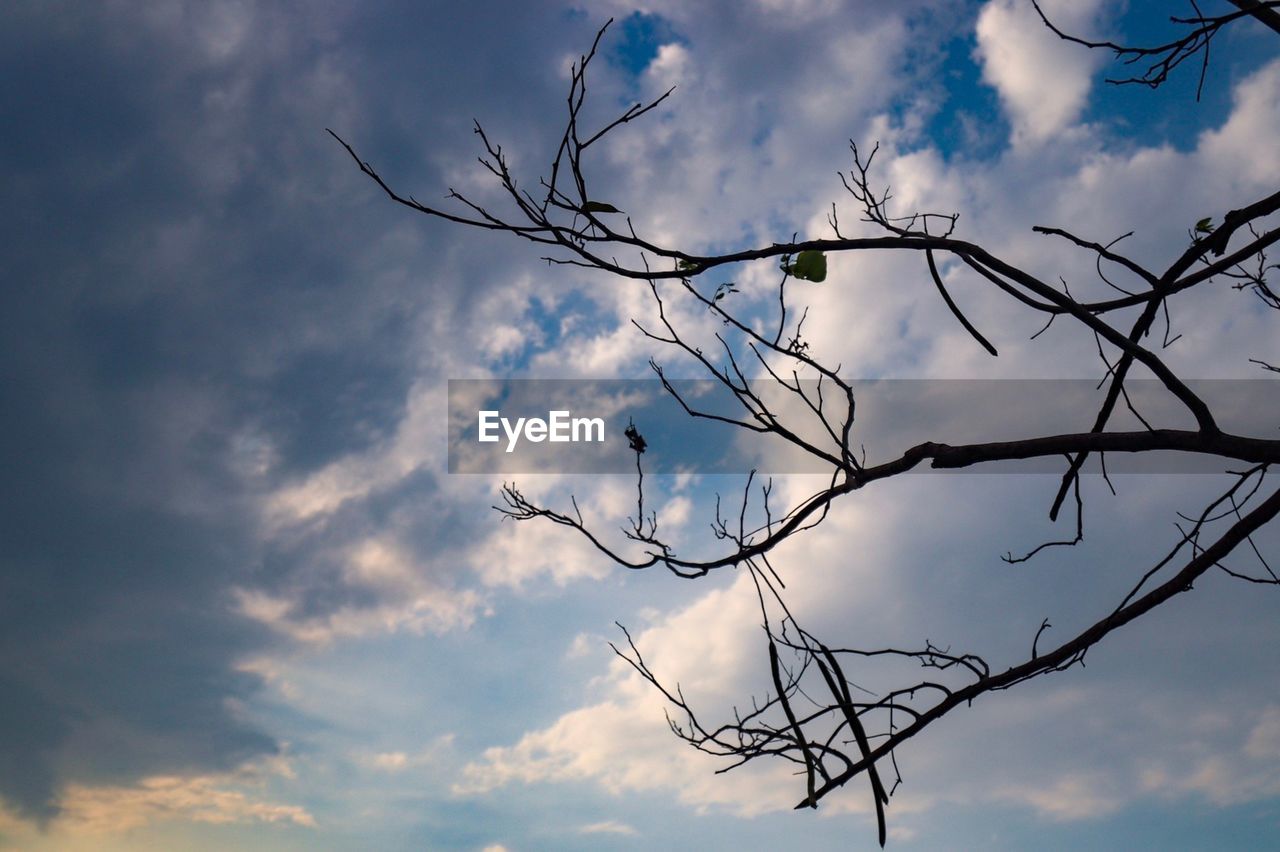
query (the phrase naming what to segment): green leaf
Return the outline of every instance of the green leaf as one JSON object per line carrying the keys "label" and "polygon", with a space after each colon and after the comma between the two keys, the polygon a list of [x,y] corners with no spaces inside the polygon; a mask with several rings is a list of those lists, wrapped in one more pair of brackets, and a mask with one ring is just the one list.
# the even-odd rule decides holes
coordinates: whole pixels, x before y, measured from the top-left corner
{"label": "green leaf", "polygon": [[1203,233],[1207,234],[1213,232],[1214,228],[1212,224],[1212,217],[1206,217],[1196,222],[1195,231],[1198,233]]}
{"label": "green leaf", "polygon": [[793,262],[788,265],[784,265],[783,269],[795,278],[817,282],[825,280],[827,273],[827,262],[823,252],[816,250],[806,250],[799,253]]}
{"label": "green leaf", "polygon": [[677,259],[677,270],[684,271],[693,269],[697,267],[697,263],[693,261],[682,259]]}
{"label": "green leaf", "polygon": [[619,209],[612,205],[607,203],[595,201],[588,201],[584,206],[584,210],[589,213],[622,213]]}

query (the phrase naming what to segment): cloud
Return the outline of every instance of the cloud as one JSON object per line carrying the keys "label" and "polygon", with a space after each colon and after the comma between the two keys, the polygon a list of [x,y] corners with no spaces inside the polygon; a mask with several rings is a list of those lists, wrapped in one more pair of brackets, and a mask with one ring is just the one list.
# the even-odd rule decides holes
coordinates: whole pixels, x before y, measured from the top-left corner
{"label": "cloud", "polygon": [[[45,837],[62,837],[73,843],[79,838],[127,834],[142,828],[163,823],[247,824],[260,823],[288,823],[308,828],[318,827],[314,816],[304,807],[276,802],[264,797],[264,787],[272,776],[292,777],[287,763],[266,761],[246,764],[232,772],[190,775],[155,775],[145,777],[130,785],[71,783],[60,793],[58,817],[44,827]],[[11,815],[6,819],[0,813],[0,830],[34,837],[33,826]]]}
{"label": "cloud", "polygon": [[[1058,674],[957,713],[904,746],[897,758],[908,782],[893,799],[894,818],[917,830],[942,805],[974,809],[1013,805],[1054,823],[1114,817],[1137,802],[1195,794],[1223,804],[1274,794],[1269,759],[1277,729],[1274,707],[1256,715],[1242,710],[1200,729],[1194,719],[1215,712],[1218,688],[1193,678],[1169,681],[1152,664],[1176,654],[1184,669],[1205,670],[1209,660],[1236,659],[1240,667],[1222,675],[1250,694],[1242,708],[1262,695],[1240,682],[1265,683],[1270,665],[1257,653],[1239,656],[1254,640],[1222,627],[1225,612],[1265,631],[1262,601],[1243,611],[1238,601],[1211,597],[1177,614],[1179,635],[1196,636],[1194,647],[1172,651],[1164,639],[1170,623],[1139,627],[1140,646],[1112,636],[1089,668],[1089,680]],[[942,480],[920,475],[899,483],[892,493],[876,488],[838,510],[820,527],[773,555],[788,587],[788,605],[806,627],[837,647],[915,646],[926,636],[955,649],[980,651],[995,669],[1022,658],[1042,616],[1051,614],[1058,639],[1106,612],[1117,566],[1144,565],[1138,546],[1083,553],[1097,568],[1073,571],[1067,581],[1045,563],[1034,578],[1021,578],[1000,567],[994,551],[1021,536],[1034,539],[1047,482],[1039,477],[959,477]],[[621,661],[614,659],[579,706],[464,765],[455,793],[476,797],[520,785],[568,784],[600,788],[622,800],[637,793],[664,793],[694,810],[757,816],[794,807],[801,786],[787,767],[760,762],[716,777],[724,764],[680,744],[663,725],[664,700]],[[767,691],[755,590],[747,576],[739,574],[695,595],[633,636],[647,663],[669,687],[678,684],[703,721],[712,725]],[[1125,478],[1125,510],[1109,522],[1092,519],[1089,542],[1112,542],[1115,530],[1151,527],[1168,509]],[[918,674],[883,670],[866,660],[848,670],[856,682],[877,692]],[[829,813],[869,814],[865,788],[858,781],[825,803]],[[804,494],[800,476],[778,482],[779,500]],[[920,521],[945,514],[955,523],[944,530]],[[1179,742],[1197,742],[1187,761],[1178,756]],[[981,507],[1004,506],[998,518]],[[1169,501],[1167,489],[1147,484]]]}
{"label": "cloud", "polygon": [[[450,578],[377,574],[393,564],[423,565],[413,544],[378,565],[358,545],[387,532],[354,518],[380,496],[433,487],[409,478],[445,444],[433,440],[435,395],[414,391],[419,362],[464,324],[450,305],[475,293],[444,240],[431,246],[416,223],[383,206],[322,128],[366,128],[393,103],[417,103],[423,71],[403,63],[414,56],[456,73],[459,65],[421,42],[398,58],[364,52],[365,41],[422,13],[407,9],[364,16],[332,7],[298,19],[249,4],[193,4],[12,10],[3,29],[4,74],[28,82],[9,109],[25,129],[0,142],[0,159],[13,202],[2,215],[8,256],[0,324],[0,435],[6,469],[21,486],[0,494],[0,624],[0,718],[0,795],[21,814],[54,817],[61,789],[72,783],[132,782],[196,768],[216,772],[276,749],[276,737],[229,708],[249,704],[263,681],[237,664],[277,643],[276,631],[313,640],[401,629],[430,631],[467,623],[479,604]],[[472,94],[443,86],[438,94],[469,110]],[[450,45],[459,31],[422,25]],[[493,264],[471,276],[507,281]],[[430,125],[389,130],[402,141]],[[525,8],[507,17],[515,36]],[[378,81],[406,81],[394,94]],[[463,126],[458,149],[473,141]],[[70,209],[53,199],[79,198]],[[548,69],[547,92],[559,86]]]}
{"label": "cloud", "polygon": [[[1160,270],[1183,250],[1190,226],[1213,211],[1231,208],[1271,186],[1266,177],[1280,166],[1280,157],[1258,151],[1251,141],[1280,119],[1279,100],[1265,96],[1280,86],[1280,67],[1274,61],[1241,78],[1234,89],[1233,109],[1217,127],[1206,128],[1190,151],[1178,151],[1155,134],[1120,147],[1108,145],[1110,127],[1085,128],[1072,140],[1055,146],[1054,164],[1009,151],[988,162],[948,161],[935,149],[882,145],[871,182],[893,188],[893,210],[898,216],[917,211],[960,212],[956,235],[986,246],[1004,259],[1051,283],[1061,276],[1079,298],[1106,298],[1115,292],[1099,279],[1091,256],[1062,240],[1030,232],[1030,224],[1063,227],[1084,238],[1105,242],[1129,234],[1116,248],[1141,263]],[[1099,363],[1090,336],[1068,333],[1060,322],[1032,341],[1045,320],[992,287],[962,265],[942,260],[943,277],[969,318],[992,340],[1002,355],[991,359],[956,323],[930,289],[921,259],[908,253],[843,254],[829,260],[829,281],[804,293],[810,311],[804,333],[814,352],[860,376],[924,377],[1073,378],[1096,377]],[[1197,378],[1254,378],[1257,367],[1248,363],[1268,346],[1270,316],[1222,289],[1197,288],[1170,302],[1174,333],[1184,336],[1160,355],[1173,367]],[[1141,284],[1118,267],[1102,267],[1112,282],[1131,289]],[[855,217],[842,209],[841,221]]]}
{"label": "cloud", "polygon": [[425,632],[441,632],[469,625],[483,605],[482,597],[474,591],[449,589],[435,582],[427,570],[398,544],[382,539],[366,539],[349,550],[342,561],[341,584],[345,589],[365,590],[374,597],[374,603],[340,605],[316,614],[308,613],[303,598],[275,595],[261,590],[238,588],[234,590],[238,612],[245,616],[304,643],[324,645],[343,637],[356,637],[377,632],[392,632],[403,629],[420,635]]}
{"label": "cloud", "polygon": [[407,405],[392,437],[362,452],[345,455],[308,474],[300,481],[288,482],[271,495],[266,506],[266,521],[271,526],[321,519],[337,511],[347,502],[364,498],[377,491],[393,487],[424,465],[434,463],[435,468],[441,468],[445,436],[438,422],[438,412],[444,408],[444,387],[423,384],[410,389]]}
{"label": "cloud", "polygon": [[[518,797],[520,782],[584,784],[587,796],[644,790],[688,808],[753,813],[794,805],[793,778],[772,768],[712,777],[715,764],[672,742],[653,691],[617,662],[589,681],[586,639],[617,614],[619,588],[647,614],[636,639],[649,657],[712,709],[761,688],[752,589],[731,577],[692,586],[618,578],[596,554],[535,525],[497,524],[493,480],[444,475],[444,379],[498,373],[556,376],[643,375],[654,348],[626,320],[653,315],[645,288],[540,263],[529,246],[420,219],[388,203],[322,131],[334,126],[397,186],[434,200],[450,184],[492,201],[468,122],[481,117],[531,188],[559,138],[565,68],[607,14],[630,15],[634,4],[612,0],[579,15],[548,4],[516,4],[498,21],[411,4],[295,10],[238,3],[7,9],[0,53],[20,131],[0,138],[8,287],[0,297],[0,440],[11,485],[0,497],[0,830],[35,837],[34,819],[96,831],[189,823],[307,827],[342,809],[320,771],[265,782],[240,768],[301,737],[317,767],[349,771],[353,800],[437,771],[430,725],[458,729],[463,807],[440,788],[394,791],[417,838],[466,821],[459,848],[526,832],[473,833],[493,811],[482,790]],[[698,252],[823,232],[846,136],[885,140],[883,161],[899,202],[963,211],[962,227],[1020,261],[1057,273],[1066,248],[992,223],[1087,223],[1103,241],[1142,223],[1126,247],[1161,258],[1193,221],[1275,177],[1276,79],[1275,65],[1240,83],[1232,116],[1186,152],[1160,145],[1108,146],[1099,129],[1081,124],[1093,57],[1064,53],[1010,3],[988,4],[979,23],[980,59],[1014,126],[1014,154],[986,163],[919,146],[931,106],[918,94],[964,11],[925,3],[657,2],[645,7],[666,22],[644,67],[597,66],[590,97],[601,111],[679,85],[668,105],[594,151],[591,179],[648,234]],[[912,522],[874,512],[807,539],[792,559],[798,604],[818,622],[872,632],[918,622],[970,636],[924,597],[938,589],[949,604],[1005,588],[947,549],[912,551],[937,515],[977,521],[976,489],[960,489],[949,506],[901,492]],[[911,258],[833,259],[829,282],[810,289],[812,343],[853,370],[968,376],[985,358],[928,293]],[[1273,786],[1274,718],[1234,718],[1243,736],[1149,764],[1150,795],[1230,802]],[[1096,368],[1049,331],[1041,348],[1024,345],[1025,321],[960,268],[943,271],[979,326],[1002,335],[997,374]],[[1220,295],[1173,305],[1198,321],[1169,356],[1216,373],[1273,336],[1260,318]],[[1099,775],[1097,755],[1054,774],[1001,769],[999,794],[1037,813],[1075,819],[1138,774]],[[1001,602],[1075,610],[1098,575],[1044,572]],[[624,515],[634,502],[630,482],[546,481],[550,501],[574,489],[601,519]],[[696,543],[709,483],[697,483],[658,507],[664,525]],[[741,298],[771,304],[776,263],[740,271]],[[1010,538],[1035,534],[1031,488],[1013,488]],[[1009,605],[975,643],[1022,642]],[[622,811],[615,822],[575,813],[558,830],[625,828],[639,821]],[[1061,23],[1087,32],[1098,5],[1051,6]],[[672,315],[698,334],[715,335],[715,320],[684,305]],[[898,808],[949,801],[941,787],[895,803]],[[514,825],[534,810],[515,800],[500,816]],[[574,667],[565,677],[547,677],[543,665]],[[971,767],[974,751],[940,760]]]}
{"label": "cloud", "polygon": [[[621,660],[613,659],[603,682],[606,698],[566,712],[550,726],[526,733],[513,745],[488,748],[480,759],[465,765],[454,791],[462,795],[479,795],[507,785],[589,781],[618,796],[636,792],[670,791],[683,803],[700,811],[721,810],[745,816],[793,808],[797,797],[793,774],[782,762],[751,764],[722,776],[713,773],[724,764],[675,741],[664,721],[665,699]],[[766,688],[756,681],[763,647],[755,589],[749,576],[742,572],[673,611],[657,615],[657,623],[633,635],[648,664],[669,684],[679,684],[693,705],[712,717]],[[806,571],[796,579],[789,605],[799,612],[826,605],[839,610],[842,619],[855,619],[874,608],[890,582],[874,573],[871,549],[860,566],[843,565],[847,538],[858,538],[864,519],[835,518],[804,542]],[[793,496],[802,485],[778,481],[778,494]],[[847,598],[825,586],[862,589],[854,599]],[[838,564],[843,579],[836,581],[831,566]],[[841,801],[841,807],[861,808],[862,803]]]}
{"label": "cloud", "polygon": [[1047,786],[1032,785],[1006,788],[995,793],[995,797],[1031,807],[1039,813],[1055,820],[1065,821],[1100,818],[1113,814],[1127,803],[1124,796],[1120,795],[1114,779],[1103,773],[1067,773],[1052,779]]}
{"label": "cloud", "polygon": [[454,736],[449,733],[436,739],[424,749],[411,753],[402,750],[386,751],[361,755],[357,758],[358,762],[379,772],[397,774],[427,766],[440,764],[454,747]]}
{"label": "cloud", "polygon": [[[1140,774],[1143,791],[1165,797],[1197,796],[1222,808],[1280,797],[1280,769],[1276,760],[1280,755],[1280,707],[1269,704],[1256,713],[1245,711],[1233,713],[1231,738],[1237,741],[1224,749],[1220,743],[1209,744],[1190,741],[1190,750],[1198,753],[1183,761],[1163,760],[1154,762]],[[1237,732],[1247,730],[1243,737]]]}
{"label": "cloud", "polygon": [[403,770],[408,764],[408,756],[403,752],[385,752],[373,756],[371,762],[374,767],[386,771],[391,771],[393,772]]}
{"label": "cloud", "polygon": [[[1079,117],[1085,107],[1091,84],[1091,74],[1101,60],[1095,53],[1063,41],[1047,29],[1030,4],[1006,0],[993,0],[983,7],[976,24],[977,55],[982,65],[982,80],[996,89],[1013,125],[1013,142],[1018,148],[1042,143],[1069,128]],[[1054,23],[1065,32],[1084,36],[1099,5],[1095,0],[1080,3],[1043,3],[1044,11]]]}
{"label": "cloud", "polygon": [[1206,159],[1223,167],[1231,186],[1247,191],[1273,186],[1280,175],[1280,158],[1272,156],[1259,156],[1258,140],[1272,138],[1280,129],[1280,111],[1276,107],[1280,94],[1280,61],[1272,61],[1239,82],[1232,90],[1232,107],[1230,116],[1222,127],[1206,131],[1198,142],[1198,146]]}
{"label": "cloud", "polygon": [[[617,796],[632,792],[673,791],[683,803],[699,808],[722,807],[744,815],[794,806],[785,768],[776,765],[757,772],[755,766],[722,778],[713,775],[716,762],[687,748],[676,748],[663,718],[662,698],[623,663],[615,659],[609,671],[609,699],[564,713],[552,726],[527,733],[513,746],[488,748],[481,759],[465,766],[454,792],[474,796],[516,782],[524,784],[591,780]],[[726,687],[741,673],[752,646],[744,640],[755,624],[754,601],[743,584],[750,581],[743,575],[728,589],[711,593],[636,637],[638,646],[675,681],[680,681],[689,696],[724,700]],[[682,653],[670,653],[678,643]]]}
{"label": "cloud", "polygon": [[1243,749],[1245,755],[1250,759],[1261,760],[1280,758],[1280,707],[1270,706],[1263,710],[1257,723],[1250,732]]}
{"label": "cloud", "polygon": [[[578,579],[601,579],[613,571],[613,566],[604,555],[583,538],[576,536],[565,538],[562,529],[546,524],[523,522],[509,522],[503,524],[477,544],[468,557],[474,571],[485,585],[519,588],[534,578],[545,575],[561,586]],[[583,502],[592,505],[590,492],[582,496]]]}
{"label": "cloud", "polygon": [[636,836],[640,833],[632,826],[613,820],[601,822],[593,823],[581,826],[578,830],[580,834],[614,834],[626,836]]}
{"label": "cloud", "polygon": [[226,788],[224,778],[205,776],[188,778],[152,776],[130,787],[92,787],[76,784],[68,786],[61,801],[63,813],[59,820],[69,833],[118,833],[163,820],[173,820],[211,823],[250,822],[289,822],[310,827],[316,826],[315,818],[302,807],[256,801],[242,791]]}

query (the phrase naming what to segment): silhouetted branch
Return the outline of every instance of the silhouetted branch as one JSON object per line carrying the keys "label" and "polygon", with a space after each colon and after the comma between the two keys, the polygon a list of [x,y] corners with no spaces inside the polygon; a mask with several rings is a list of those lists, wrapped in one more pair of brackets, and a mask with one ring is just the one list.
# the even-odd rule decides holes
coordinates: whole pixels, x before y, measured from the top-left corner
{"label": "silhouetted branch", "polygon": [[[636,509],[617,547],[598,534],[571,497],[571,511],[555,511],[528,498],[513,484],[504,484],[498,509],[506,519],[550,521],[580,534],[606,558],[627,569],[665,568],[679,577],[696,578],[724,568],[745,568],[754,582],[765,640],[768,687],[763,698],[719,725],[702,722],[678,684],[668,688],[650,668],[625,627],[626,649],[612,648],[669,703],[668,724],[679,738],[726,761],[723,772],[760,758],[788,760],[803,772],[805,789],[797,807],[816,807],[823,797],[865,771],[874,798],[880,843],[887,841],[885,806],[902,779],[894,749],[947,714],[979,697],[1082,664],[1089,650],[1113,632],[1187,590],[1211,568],[1253,584],[1280,585],[1253,535],[1280,514],[1280,490],[1262,498],[1269,465],[1280,464],[1280,439],[1224,432],[1211,408],[1161,356],[1175,341],[1168,302],[1215,280],[1256,294],[1266,307],[1280,310],[1267,250],[1280,236],[1267,218],[1280,211],[1280,191],[1199,223],[1162,271],[1115,250],[1128,233],[1105,244],[1057,226],[1035,226],[1032,231],[1064,240],[1091,260],[1100,283],[1122,295],[1095,302],[1073,297],[1064,276],[1044,276],[1002,258],[996,251],[956,236],[959,214],[892,209],[893,194],[872,184],[877,145],[866,155],[851,141],[852,168],[839,179],[859,211],[866,234],[844,234],[834,203],[828,220],[833,236],[786,240],[717,254],[647,240],[617,206],[591,195],[583,160],[595,144],[656,110],[672,93],[633,106],[592,131],[580,126],[590,67],[608,23],[571,69],[565,128],[537,197],[522,188],[501,148],[476,124],[484,166],[503,192],[504,210],[491,210],[450,189],[446,197],[457,211],[428,206],[396,191],[345,141],[330,131],[362,171],[395,202],[427,216],[527,239],[559,253],[545,259],[646,282],[658,319],[634,325],[649,341],[696,366],[730,396],[735,407],[728,412],[705,410],[681,393],[655,357],[649,364],[665,390],[689,416],[729,424],[752,436],[775,436],[828,471],[824,486],[788,506],[774,506],[773,481],[749,474],[736,504],[717,498],[711,528],[716,552],[701,558],[678,554],[660,535],[657,514],[646,506],[643,437],[632,423],[625,436],[636,457]],[[1028,656],[997,670],[981,657],[925,641],[917,648],[831,647],[804,629],[786,603],[783,582],[769,559],[776,547],[822,522],[838,499],[923,467],[963,471],[1015,460],[1064,457],[1068,460],[1048,513],[1055,522],[1069,493],[1077,509],[1074,536],[1046,542],[1008,563],[1025,562],[1048,547],[1076,545],[1085,538],[1080,474],[1091,454],[1154,452],[1208,456],[1228,465],[1249,465],[1202,511],[1181,516],[1176,541],[1136,581],[1116,606],[1102,605],[1097,620],[1047,652],[1039,647],[1051,623],[1045,617],[1031,640]],[[1051,326],[1092,337],[1105,368],[1105,393],[1087,432],[1028,435],[1016,440],[948,443],[944,434],[890,457],[872,457],[852,439],[858,403],[851,382],[802,340],[805,311],[791,330],[788,282],[795,277],[828,287],[828,263],[842,255],[886,251],[922,254],[917,286],[933,289],[966,332],[993,357],[998,349],[962,312],[938,269],[948,256],[1045,323],[1033,340]],[[1172,19],[1184,34],[1164,44],[1139,47],[1066,35],[1035,9],[1051,30],[1070,42],[1111,51],[1125,64],[1148,63],[1139,75],[1111,81],[1157,87],[1185,60],[1201,55],[1201,86],[1211,41],[1225,27],[1249,17],[1280,33],[1280,2],[1233,0],[1235,12]],[[782,264],[776,302],[763,317],[740,312],[733,283],[697,284],[709,270],[767,260]],[[1146,368],[1195,420],[1195,429],[1180,429],[1138,411],[1127,389],[1131,374]],[[873,693],[854,684],[846,674],[869,664],[912,668],[894,687]],[[667,300],[683,299],[720,324],[701,344],[677,319]],[[1249,574],[1223,561],[1244,544],[1262,569]],[[1121,401],[1145,428],[1116,432],[1111,422]],[[1159,351],[1146,343],[1161,318],[1165,326]],[[888,766],[896,780],[887,790],[881,772]],[[1280,372],[1271,362],[1250,359],[1266,371]],[[783,411],[776,394],[799,404]]]}

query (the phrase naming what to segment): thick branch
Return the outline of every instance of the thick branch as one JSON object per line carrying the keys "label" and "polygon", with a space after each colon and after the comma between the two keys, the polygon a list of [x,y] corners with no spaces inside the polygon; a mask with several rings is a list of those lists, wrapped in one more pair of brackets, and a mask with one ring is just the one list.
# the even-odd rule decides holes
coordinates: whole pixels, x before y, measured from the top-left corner
{"label": "thick branch", "polygon": [[1258,0],[1227,0],[1240,9],[1250,14],[1275,32],[1280,33],[1280,12],[1276,12],[1277,2],[1265,3]]}
{"label": "thick branch", "polygon": [[890,753],[905,740],[909,739],[954,708],[967,703],[988,692],[1005,688],[1035,675],[1064,665],[1096,644],[1112,631],[1136,619],[1178,594],[1189,589],[1193,582],[1217,563],[1254,532],[1280,514],[1280,489],[1245,516],[1209,547],[1190,560],[1177,574],[1148,593],[1096,623],[1075,637],[1047,653],[993,676],[985,678],[953,692],[876,748],[871,753],[818,789],[816,795],[820,797],[844,784]]}

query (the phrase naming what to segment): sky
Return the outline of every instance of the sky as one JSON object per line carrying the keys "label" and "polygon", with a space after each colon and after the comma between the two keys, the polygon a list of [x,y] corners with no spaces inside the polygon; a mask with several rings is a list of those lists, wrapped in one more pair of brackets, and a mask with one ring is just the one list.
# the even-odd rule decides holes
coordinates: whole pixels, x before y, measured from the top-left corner
{"label": "sky", "polygon": [[[1280,41],[1250,21],[1219,36],[1199,103],[1190,66],[1159,91],[1106,85],[1110,57],[1055,40],[1021,0],[886,3],[833,0],[476,3],[16,2],[0,10],[0,235],[0,501],[0,848],[19,850],[470,850],[875,848],[874,816],[860,778],[814,811],[793,811],[803,783],[780,765],[723,769],[670,735],[661,698],[609,650],[625,623],[651,665],[708,708],[724,708],[768,691],[754,591],[746,574],[726,571],[695,581],[613,567],[561,527],[505,522],[493,511],[503,475],[449,473],[448,381],[464,379],[646,379],[651,356],[685,379],[698,375],[629,322],[654,316],[649,290],[637,283],[543,262],[538,246],[416,215],[386,199],[325,130],[337,131],[392,184],[431,204],[452,187],[487,205],[501,200],[478,160],[477,119],[529,186],[544,172],[561,134],[569,66],[613,17],[590,73],[589,122],[676,87],[661,109],[621,129],[586,165],[593,188],[655,239],[704,254],[829,233],[828,212],[857,220],[836,173],[852,167],[848,143],[880,144],[875,173],[901,208],[960,212],[956,234],[1083,292],[1099,287],[1090,258],[1029,228],[1056,224],[1104,242],[1126,233],[1129,254],[1159,267],[1182,250],[1193,224],[1273,192],[1280,174]],[[904,781],[889,809],[891,849],[1259,849],[1280,837],[1280,626],[1275,592],[1211,574],[1194,590],[1107,639],[1081,667],[978,700],[901,748]],[[1224,480],[1211,475],[1118,476],[1116,496],[1088,477],[1084,543],[1013,567],[998,558],[1059,534],[1045,518],[1056,475],[908,476],[840,504],[825,523],[775,552],[801,620],[839,644],[941,643],[1013,662],[1047,616],[1063,638],[1106,612],[1176,534],[1176,512],[1196,511]],[[992,360],[952,320],[915,258],[870,253],[831,257],[828,280],[801,290],[810,350],[856,379],[1096,379],[1101,375],[1093,340],[1058,327],[1031,341],[1041,322],[948,260],[941,271],[1001,353]],[[1169,364],[1193,379],[1265,379],[1250,357],[1280,364],[1275,312],[1224,285],[1175,300]],[[741,483],[695,474],[654,479],[653,506],[680,546],[707,547],[715,493]],[[549,505],[578,504],[612,531],[632,508],[633,478],[547,472],[517,482]],[[1046,2],[1062,27],[1091,36],[1150,41],[1172,32],[1154,3]],[[768,316],[778,275],[774,262],[734,270],[743,315]],[[811,480],[780,475],[778,498],[802,497]],[[693,334],[716,333],[707,313],[679,309]],[[1256,541],[1277,552],[1275,529]]]}

